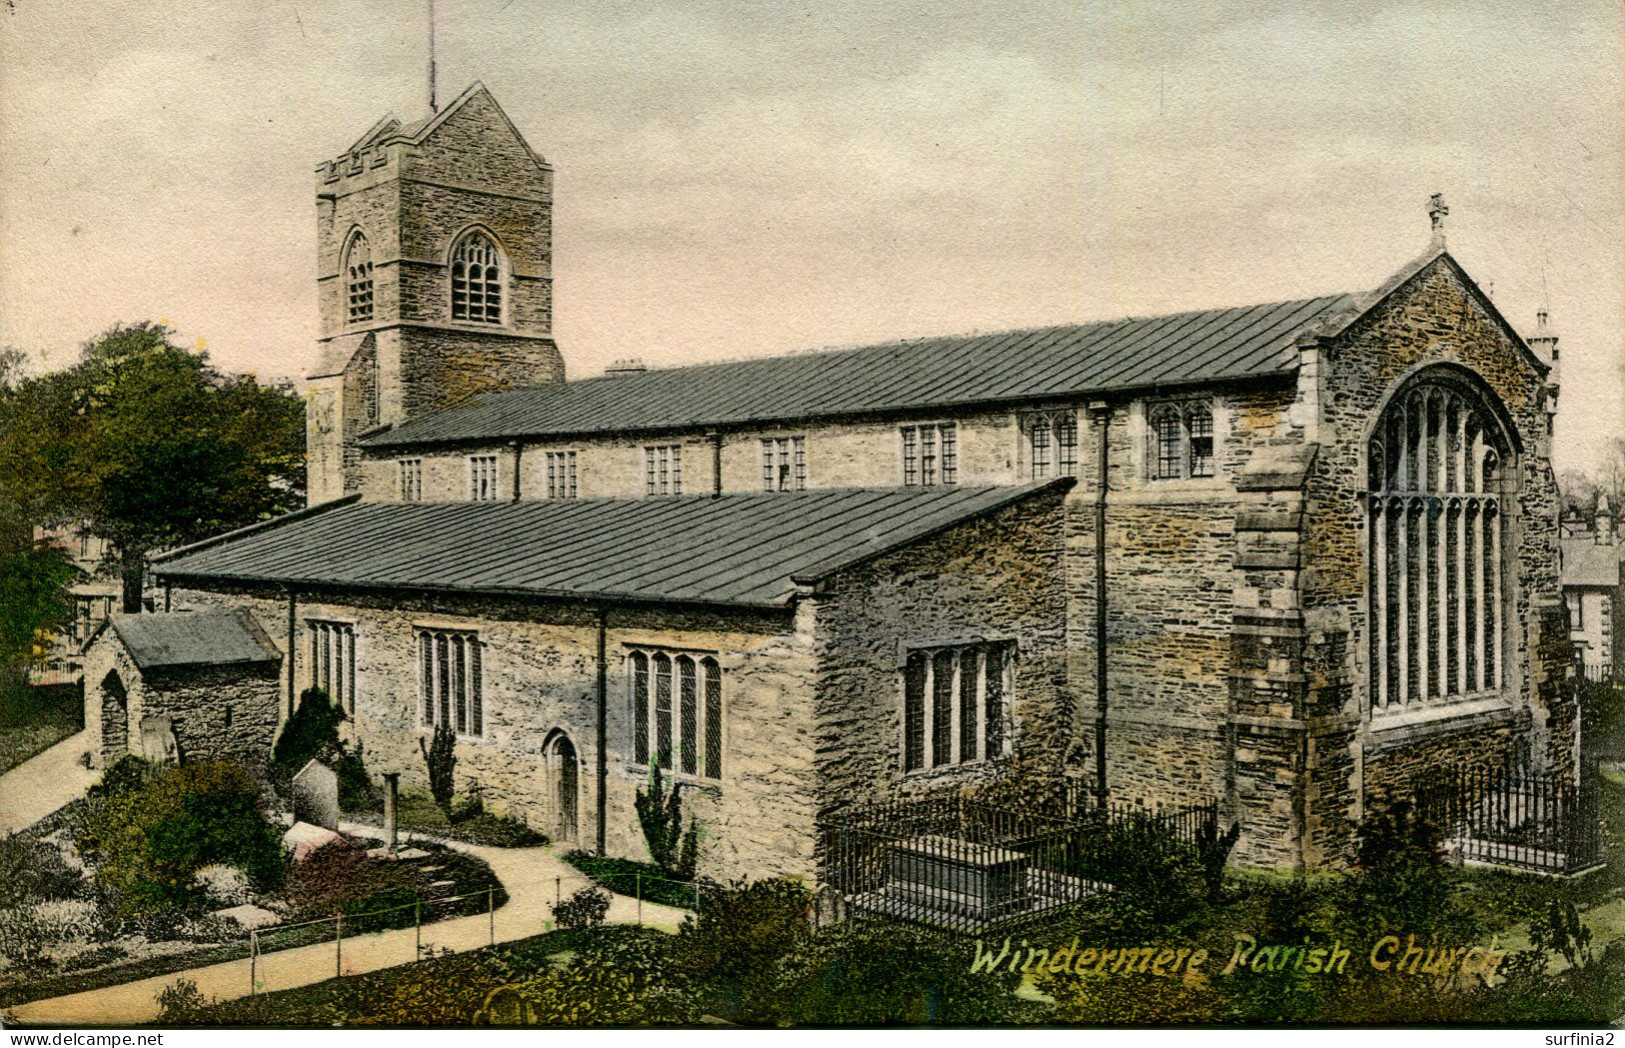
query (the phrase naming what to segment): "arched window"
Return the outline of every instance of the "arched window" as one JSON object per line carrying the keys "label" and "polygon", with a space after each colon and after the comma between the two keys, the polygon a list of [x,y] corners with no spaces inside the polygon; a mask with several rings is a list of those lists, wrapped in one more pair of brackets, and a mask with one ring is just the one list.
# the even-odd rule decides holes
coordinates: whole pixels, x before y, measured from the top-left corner
{"label": "arched window", "polygon": [[1453,372],[1430,372],[1416,377],[1390,400],[1368,447],[1369,523],[1369,606],[1372,612],[1371,689],[1373,713],[1393,712],[1495,693],[1504,688],[1504,572],[1501,555],[1505,513],[1515,504],[1503,494],[1503,467],[1512,448],[1484,393]]}
{"label": "arched window", "polygon": [[489,324],[502,324],[503,270],[501,253],[493,241],[481,232],[472,231],[458,241],[451,254],[451,315],[453,320]]}
{"label": "arched window", "polygon": [[717,780],[721,778],[723,755],[723,698],[720,665],[715,657],[678,653],[633,651],[627,658],[629,707],[633,722],[633,759],[640,770],[656,762],[661,769],[689,777]]}
{"label": "arched window", "polygon": [[344,265],[348,321],[353,324],[371,320],[374,316],[373,299],[373,264],[369,241],[359,230],[351,239],[347,249]]}

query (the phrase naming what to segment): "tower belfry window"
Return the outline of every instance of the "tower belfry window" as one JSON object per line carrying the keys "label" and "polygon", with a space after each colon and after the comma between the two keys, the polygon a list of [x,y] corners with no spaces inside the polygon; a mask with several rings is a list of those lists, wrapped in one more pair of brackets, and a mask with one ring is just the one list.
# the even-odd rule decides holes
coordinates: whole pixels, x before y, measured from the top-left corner
{"label": "tower belfry window", "polygon": [[374,316],[373,301],[373,264],[369,241],[359,231],[352,239],[346,253],[345,266],[348,321],[352,324],[371,320]]}
{"label": "tower belfry window", "polygon": [[468,234],[458,242],[452,253],[451,264],[451,316],[453,320],[489,324],[501,324],[503,289],[502,258],[499,250],[490,238],[477,231]]}

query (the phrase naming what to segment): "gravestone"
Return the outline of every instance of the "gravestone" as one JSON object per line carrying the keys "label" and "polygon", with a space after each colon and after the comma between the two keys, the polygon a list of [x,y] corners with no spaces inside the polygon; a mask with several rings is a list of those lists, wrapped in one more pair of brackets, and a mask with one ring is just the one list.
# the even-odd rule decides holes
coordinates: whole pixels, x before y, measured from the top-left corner
{"label": "gravestone", "polygon": [[295,820],[337,831],[339,826],[338,782],[336,772],[316,759],[311,759],[292,779]]}
{"label": "gravestone", "polygon": [[178,742],[175,735],[171,718],[167,715],[142,716],[139,727],[141,739],[142,756],[147,760],[154,763],[178,763],[179,757]]}

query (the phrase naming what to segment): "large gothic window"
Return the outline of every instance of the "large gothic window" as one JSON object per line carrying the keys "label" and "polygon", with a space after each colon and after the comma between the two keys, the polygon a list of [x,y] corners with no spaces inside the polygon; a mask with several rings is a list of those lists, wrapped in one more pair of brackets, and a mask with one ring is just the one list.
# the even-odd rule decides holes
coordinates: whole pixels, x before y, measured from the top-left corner
{"label": "large gothic window", "polygon": [[482,233],[473,230],[458,241],[451,255],[451,315],[453,320],[489,324],[502,324],[503,270],[501,253],[493,241]]}
{"label": "large gothic window", "polygon": [[1502,537],[1513,502],[1502,493],[1511,447],[1482,394],[1450,371],[1421,374],[1391,399],[1369,445],[1370,605],[1372,612],[1371,681],[1373,713],[1393,712],[1496,693],[1504,686],[1503,618],[1505,605]]}
{"label": "large gothic window", "polygon": [[357,232],[352,238],[347,249],[344,269],[347,301],[347,316],[350,324],[373,320],[373,262],[369,243],[364,234]]}

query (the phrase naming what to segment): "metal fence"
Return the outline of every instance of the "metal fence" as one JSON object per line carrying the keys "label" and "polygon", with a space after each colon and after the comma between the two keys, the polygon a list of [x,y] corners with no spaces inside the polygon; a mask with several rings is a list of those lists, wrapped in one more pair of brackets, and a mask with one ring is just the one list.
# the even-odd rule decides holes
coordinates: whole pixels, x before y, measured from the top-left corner
{"label": "metal fence", "polygon": [[1423,778],[1416,793],[1418,812],[1443,830],[1446,848],[1459,854],[1463,860],[1523,869],[1541,873],[1573,875],[1604,865],[1606,857],[1600,800],[1592,776],[1583,777],[1579,786],[1565,777],[1536,773],[1514,766],[1505,770],[1441,769]]}
{"label": "metal fence", "polygon": [[825,821],[821,843],[826,885],[846,917],[880,916],[969,933],[1030,919],[1112,889],[1126,863],[1158,863],[1181,851],[1194,855],[1202,831],[1216,832],[1218,813],[1216,802],[1164,808],[1100,805],[1062,788],[1021,808],[1008,807],[1011,797],[968,797],[957,793],[874,805]]}

